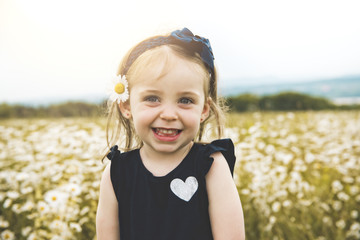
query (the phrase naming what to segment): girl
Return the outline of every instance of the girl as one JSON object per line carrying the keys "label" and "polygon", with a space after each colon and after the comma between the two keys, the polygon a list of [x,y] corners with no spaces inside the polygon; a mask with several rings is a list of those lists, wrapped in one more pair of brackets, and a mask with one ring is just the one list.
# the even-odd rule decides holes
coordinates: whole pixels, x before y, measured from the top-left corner
{"label": "girl", "polygon": [[[152,37],[138,44],[125,57],[118,71],[119,77],[110,100],[110,109],[107,132],[108,146],[114,145],[118,140],[122,126],[126,136],[125,152],[121,153],[116,145],[111,148],[107,156],[112,161],[105,169],[102,177],[96,221],[98,239],[142,240],[146,239],[163,240],[173,240],[244,239],[245,235],[242,208],[238,193],[232,178],[235,160],[233,142],[229,139],[216,140],[209,144],[200,143],[206,123],[215,117],[219,138],[222,134],[223,116],[221,104],[217,96],[217,81],[211,46],[207,39],[193,35],[191,31],[185,28],[164,36]],[[109,129],[112,124],[116,127],[113,135]],[[110,119],[117,121],[114,125]]]}

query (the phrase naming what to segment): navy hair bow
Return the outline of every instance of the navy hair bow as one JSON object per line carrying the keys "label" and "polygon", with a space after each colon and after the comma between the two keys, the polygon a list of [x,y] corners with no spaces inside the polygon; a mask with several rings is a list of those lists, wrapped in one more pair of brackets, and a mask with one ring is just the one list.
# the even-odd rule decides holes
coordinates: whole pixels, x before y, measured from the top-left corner
{"label": "navy hair bow", "polygon": [[205,38],[195,35],[187,28],[183,28],[182,30],[178,30],[174,31],[167,37],[159,37],[147,40],[136,46],[130,54],[127,61],[122,74],[126,75],[128,70],[133,63],[140,55],[146,51],[158,46],[169,44],[174,44],[179,45],[194,52],[198,53],[208,69],[212,77],[214,73],[214,58],[211,46],[209,40]]}
{"label": "navy hair bow", "polygon": [[182,30],[177,30],[172,32],[170,36],[180,41],[178,45],[183,45],[187,46],[191,48],[196,52],[199,53],[202,59],[210,69],[214,69],[214,58],[211,46],[209,40],[203,37],[201,37],[197,35],[194,36],[192,32],[187,28],[183,28]]}

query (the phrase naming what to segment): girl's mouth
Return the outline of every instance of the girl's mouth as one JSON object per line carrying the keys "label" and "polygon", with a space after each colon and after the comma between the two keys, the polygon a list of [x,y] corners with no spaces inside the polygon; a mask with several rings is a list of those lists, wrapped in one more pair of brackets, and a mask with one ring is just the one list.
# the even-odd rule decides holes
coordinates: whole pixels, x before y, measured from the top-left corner
{"label": "girl's mouth", "polygon": [[177,129],[173,129],[157,128],[152,128],[153,131],[156,138],[162,141],[174,141],[179,137],[182,130]]}
{"label": "girl's mouth", "polygon": [[157,128],[153,128],[154,133],[160,136],[167,136],[169,137],[178,135],[181,131],[182,130],[175,129],[171,129]]}

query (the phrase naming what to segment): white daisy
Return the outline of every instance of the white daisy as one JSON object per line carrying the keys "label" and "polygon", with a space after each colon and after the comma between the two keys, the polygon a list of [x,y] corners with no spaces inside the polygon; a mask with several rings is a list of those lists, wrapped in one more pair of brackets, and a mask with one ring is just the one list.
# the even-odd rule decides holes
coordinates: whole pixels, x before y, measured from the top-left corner
{"label": "white daisy", "polygon": [[56,207],[60,205],[61,205],[65,204],[68,198],[68,195],[63,192],[55,190],[51,190],[47,192],[44,197],[46,202],[51,206]]}
{"label": "white daisy", "polygon": [[77,196],[81,193],[81,189],[80,185],[73,183],[69,183],[66,187],[66,191],[70,193],[71,196]]}
{"label": "white daisy", "polygon": [[8,240],[13,240],[15,237],[14,233],[9,230],[6,230],[2,232],[1,235],[1,239]]}
{"label": "white daisy", "polygon": [[81,226],[79,225],[81,224],[75,223],[70,223],[70,229],[73,229],[77,232],[81,232],[82,230]]}
{"label": "white daisy", "polygon": [[48,212],[49,211],[49,207],[48,204],[42,201],[40,201],[39,203],[38,201],[37,208],[37,209],[40,214],[44,214]]}
{"label": "white daisy", "polygon": [[28,200],[21,208],[22,211],[31,211],[34,207],[34,203],[32,201]]}
{"label": "white daisy", "polygon": [[23,235],[24,237],[28,235],[29,235],[30,231],[31,233],[32,228],[29,226],[22,228],[21,233],[22,233],[22,237]]}
{"label": "white daisy", "polygon": [[53,229],[60,230],[65,230],[66,226],[66,223],[62,222],[64,221],[59,220],[55,220],[50,224],[49,228],[50,226],[50,229],[55,230]]}
{"label": "white daisy", "polygon": [[33,240],[38,239],[38,238],[36,234],[37,233],[31,233],[27,239],[29,240]]}
{"label": "white daisy", "polygon": [[113,81],[112,87],[109,98],[113,102],[117,101],[118,105],[121,102],[126,102],[129,97],[128,84],[127,80],[125,76],[117,75],[119,76],[114,77],[112,83]]}
{"label": "white daisy", "polygon": [[5,220],[1,215],[0,218],[0,228],[5,228],[9,227],[9,222]]}

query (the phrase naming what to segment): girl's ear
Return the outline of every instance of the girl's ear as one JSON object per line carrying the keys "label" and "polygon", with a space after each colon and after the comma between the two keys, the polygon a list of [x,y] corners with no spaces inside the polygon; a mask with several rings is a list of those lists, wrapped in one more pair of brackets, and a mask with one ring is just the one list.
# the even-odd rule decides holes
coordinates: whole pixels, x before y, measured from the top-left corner
{"label": "girl's ear", "polygon": [[127,119],[130,119],[131,117],[130,105],[129,100],[125,102],[120,102],[119,107],[120,110],[123,117]]}
{"label": "girl's ear", "polygon": [[201,122],[205,121],[208,117],[210,113],[210,109],[211,101],[212,101],[210,97],[208,97],[208,98],[205,102],[204,104],[203,111],[202,111],[200,120]]}

